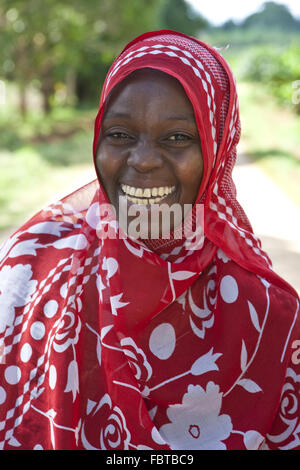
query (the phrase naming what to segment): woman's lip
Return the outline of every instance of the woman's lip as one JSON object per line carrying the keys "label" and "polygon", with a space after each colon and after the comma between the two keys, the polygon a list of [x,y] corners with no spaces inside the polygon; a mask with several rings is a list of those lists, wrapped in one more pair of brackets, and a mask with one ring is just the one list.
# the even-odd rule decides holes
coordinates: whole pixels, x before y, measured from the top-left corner
{"label": "woman's lip", "polygon": [[170,187],[175,185],[175,183],[170,183],[164,182],[153,184],[145,184],[145,181],[139,183],[137,182],[124,182],[122,181],[118,184],[123,185],[130,185],[128,186],[148,188],[171,186]]}

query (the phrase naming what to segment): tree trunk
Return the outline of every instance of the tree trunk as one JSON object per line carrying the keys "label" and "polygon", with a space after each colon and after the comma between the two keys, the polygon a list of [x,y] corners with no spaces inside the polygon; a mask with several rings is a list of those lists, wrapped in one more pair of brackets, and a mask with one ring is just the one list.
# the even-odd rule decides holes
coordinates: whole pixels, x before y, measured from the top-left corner
{"label": "tree trunk", "polygon": [[26,90],[26,86],[24,83],[20,83],[19,86],[19,107],[22,118],[23,117],[24,119],[27,113],[27,109]]}
{"label": "tree trunk", "polygon": [[76,94],[76,73],[73,68],[69,68],[66,73],[66,104],[71,106],[75,104],[77,99]]}
{"label": "tree trunk", "polygon": [[52,95],[54,90],[54,86],[52,80],[48,78],[47,78],[43,81],[41,90],[42,96],[42,100],[43,110],[45,114],[49,114],[51,110],[51,105],[50,101],[51,95]]}

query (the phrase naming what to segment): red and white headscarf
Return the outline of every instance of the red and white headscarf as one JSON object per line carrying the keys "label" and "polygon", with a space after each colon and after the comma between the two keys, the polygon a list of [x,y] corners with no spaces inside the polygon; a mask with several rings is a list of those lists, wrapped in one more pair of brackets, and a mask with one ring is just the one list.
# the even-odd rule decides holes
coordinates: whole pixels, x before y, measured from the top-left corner
{"label": "red and white headscarf", "polygon": [[[109,94],[120,81],[137,69],[150,67],[165,72],[180,81],[193,106],[200,137],[204,164],[204,174],[197,201],[204,204],[205,240],[201,250],[188,250],[184,245],[159,243],[153,249],[129,238],[119,238],[117,221],[103,217],[101,205],[108,202],[106,194],[97,180],[41,211],[12,236],[2,247],[0,254],[0,449],[95,449],[112,450],[155,449],[300,449],[300,383],[299,348],[300,332],[298,296],[292,287],[273,272],[270,262],[237,200],[231,175],[240,133],[237,95],[233,76],[227,64],[217,50],[195,39],[173,31],[158,31],[144,34],[131,42],[114,62],[106,78],[95,123],[94,152],[95,157],[104,105]],[[99,227],[107,225],[116,237],[99,238]]]}

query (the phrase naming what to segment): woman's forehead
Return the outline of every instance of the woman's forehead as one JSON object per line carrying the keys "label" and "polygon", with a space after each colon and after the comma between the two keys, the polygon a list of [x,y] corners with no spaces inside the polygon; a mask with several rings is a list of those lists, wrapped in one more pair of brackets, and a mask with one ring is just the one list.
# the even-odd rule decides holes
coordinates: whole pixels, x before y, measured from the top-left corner
{"label": "woman's forehead", "polygon": [[191,103],[181,83],[174,77],[159,70],[146,68],[137,70],[129,75],[123,80],[117,84],[110,94],[106,101],[104,117],[110,116],[117,107],[126,110],[126,106],[138,106],[144,104],[158,104],[156,100],[160,100],[161,104],[172,109],[181,108],[194,117],[193,108]]}

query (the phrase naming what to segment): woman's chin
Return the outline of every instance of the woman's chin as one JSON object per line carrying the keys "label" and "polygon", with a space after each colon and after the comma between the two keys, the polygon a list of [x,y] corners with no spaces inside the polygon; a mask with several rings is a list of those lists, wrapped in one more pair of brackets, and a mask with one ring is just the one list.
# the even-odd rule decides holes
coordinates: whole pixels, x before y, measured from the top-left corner
{"label": "woman's chin", "polygon": [[169,239],[174,228],[181,224],[185,216],[182,205],[177,202],[178,200],[176,192],[165,197],[160,203],[141,203],[129,200],[124,194],[119,194],[118,208],[117,212],[119,221],[119,226],[129,237],[137,239],[159,239],[157,238]]}

